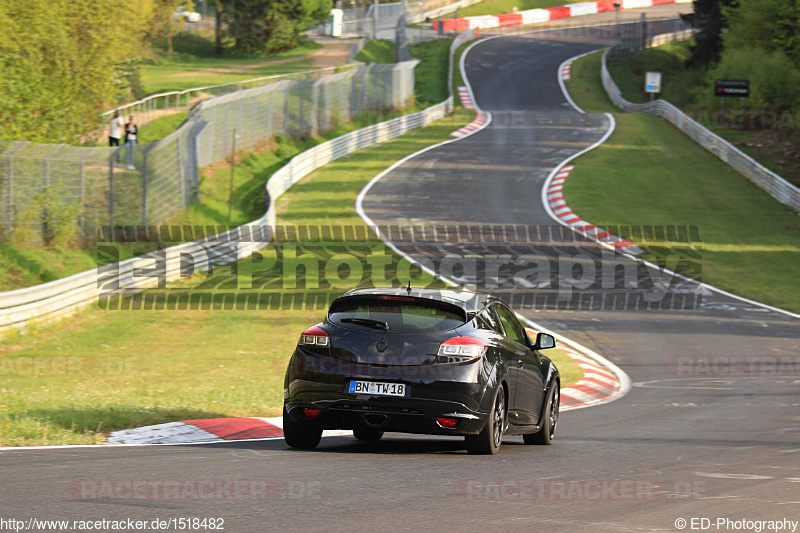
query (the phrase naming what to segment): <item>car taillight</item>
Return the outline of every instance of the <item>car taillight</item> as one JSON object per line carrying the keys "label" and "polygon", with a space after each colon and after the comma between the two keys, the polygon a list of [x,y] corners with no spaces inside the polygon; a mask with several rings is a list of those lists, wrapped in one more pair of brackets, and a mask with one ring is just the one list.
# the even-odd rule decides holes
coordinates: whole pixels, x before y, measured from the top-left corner
{"label": "car taillight", "polygon": [[325,331],[318,327],[314,326],[305,330],[301,335],[300,344],[306,345],[329,346],[329,334]]}
{"label": "car taillight", "polygon": [[458,422],[458,419],[452,418],[437,417],[436,420],[439,425],[444,428],[455,428]]}
{"label": "car taillight", "polygon": [[378,296],[377,299],[378,300],[388,301],[407,302],[407,303],[416,301],[415,300],[415,299],[411,297],[389,296]]}
{"label": "car taillight", "polygon": [[305,418],[313,418],[318,415],[319,409],[309,408],[303,408],[302,412]]}
{"label": "car taillight", "polygon": [[447,357],[472,358],[481,357],[485,352],[488,345],[486,341],[475,337],[468,336],[452,337],[441,344],[437,355]]}

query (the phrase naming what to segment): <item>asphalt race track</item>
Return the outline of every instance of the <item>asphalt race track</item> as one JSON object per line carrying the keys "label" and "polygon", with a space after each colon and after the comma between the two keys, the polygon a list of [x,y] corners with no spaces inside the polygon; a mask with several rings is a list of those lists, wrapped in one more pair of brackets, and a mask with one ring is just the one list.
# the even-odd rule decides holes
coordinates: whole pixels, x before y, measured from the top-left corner
{"label": "asphalt race track", "polygon": [[[519,313],[598,352],[625,370],[635,384],[630,393],[613,403],[563,413],[553,447],[528,447],[517,437],[506,438],[498,456],[467,456],[461,439],[391,436],[376,444],[359,443],[350,437],[326,437],[316,452],[289,451],[282,441],[189,446],[31,450],[3,453],[0,498],[4,516],[86,520],[91,519],[224,518],[224,531],[304,530],[413,531],[677,531],[677,519],[800,520],[800,377],[796,371],[763,376],[764,363],[800,352],[800,322],[796,318],[687,284],[658,282],[657,273],[624,257],[613,257],[620,270],[641,282],[639,289],[659,295],[663,304],[668,293],[691,295],[678,310],[666,305],[650,309],[596,307],[572,310],[552,303],[581,294],[579,288],[564,294],[559,271],[551,283],[532,288],[505,276],[482,276],[502,291],[525,296],[534,288],[552,296],[543,306],[520,307]],[[428,151],[402,165],[374,185],[364,203],[365,212],[378,224],[505,224],[555,226],[541,204],[541,187],[550,171],[564,159],[599,140],[609,126],[605,115],[581,115],[568,105],[557,84],[557,68],[564,60],[599,46],[595,43],[542,40],[516,37],[482,41],[467,55],[466,70],[478,104],[494,116],[491,125],[470,137]],[[603,250],[589,243],[553,243],[506,247],[496,256],[517,254],[562,261],[578,249],[584,254],[575,262],[602,260]],[[153,489],[154,482],[175,482],[182,493],[172,498],[155,489],[154,496],[101,498],[103,481],[128,480]],[[413,257],[432,261],[470,243],[397,243]],[[202,482],[237,482],[267,489],[250,496],[223,488],[194,497],[190,491]],[[699,364],[717,355],[731,364],[711,368]],[[624,294],[616,285],[597,294]],[[486,259],[478,275],[493,269]],[[679,357],[688,358],[687,367],[679,367]]]}

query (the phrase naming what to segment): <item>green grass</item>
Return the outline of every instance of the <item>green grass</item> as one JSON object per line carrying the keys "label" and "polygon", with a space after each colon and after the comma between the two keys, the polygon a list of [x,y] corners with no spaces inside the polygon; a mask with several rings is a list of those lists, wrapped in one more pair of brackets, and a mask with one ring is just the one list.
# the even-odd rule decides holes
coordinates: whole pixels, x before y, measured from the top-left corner
{"label": "green grass", "polygon": [[156,119],[141,127],[139,131],[139,143],[147,143],[161,139],[174,132],[188,117],[188,112],[181,112],[171,115],[164,116]]}
{"label": "green grass", "polygon": [[393,63],[397,62],[393,41],[386,39],[370,39],[358,54],[355,59],[364,63]]}
{"label": "green grass", "polygon": [[[518,7],[518,11],[523,11],[531,9],[565,5],[565,0],[487,0],[458,10],[458,16],[461,17],[485,15],[492,15],[512,13],[514,7]],[[456,14],[452,14],[441,18],[451,18]]]}
{"label": "green grass", "polygon": [[[298,332],[322,319],[324,309],[283,309],[256,311],[101,311],[93,308],[64,323],[36,328],[23,337],[8,338],[0,343],[3,355],[0,370],[0,386],[4,392],[0,404],[0,442],[5,445],[73,443],[102,442],[105,431],[197,417],[232,416],[267,416],[279,414],[282,403],[282,375]],[[408,153],[448,138],[453,119],[448,118],[433,126],[413,132],[401,138],[332,163],[309,176],[279,199],[278,212],[280,223],[363,225],[354,208],[354,198],[366,182],[388,165]],[[237,265],[239,283],[251,287],[275,261],[275,248],[264,250],[262,261],[244,260]],[[321,293],[340,293],[342,289],[324,285],[329,278],[321,271],[317,277],[298,276],[299,294],[305,294],[318,283]],[[204,276],[176,283],[181,288],[213,283]],[[387,251],[381,242],[372,242],[373,254]],[[399,259],[393,257],[386,276],[392,277]],[[230,266],[215,271],[216,276],[232,271]],[[277,266],[278,282],[283,278],[283,269]],[[321,245],[314,253],[325,253]]]}
{"label": "green grass", "polygon": [[[325,307],[301,308],[291,307],[265,310],[104,311],[94,307],[65,322],[31,328],[24,336],[12,335],[0,342],[0,429],[0,445],[73,444],[103,442],[107,431],[186,419],[228,416],[272,416],[281,413],[283,373],[299,332],[322,319]],[[356,195],[373,176],[404,155],[445,139],[472,116],[462,109],[455,115],[390,142],[346,157],[314,172],[283,195],[276,204],[280,224],[364,226],[353,207]],[[229,290],[233,271],[239,288],[256,287],[276,295],[281,286],[296,281],[298,295],[319,294],[326,296],[341,293],[345,287],[331,286],[341,283],[329,272],[291,274],[287,264],[277,260],[277,250],[286,251],[285,241],[262,250],[260,256],[170,284],[170,288]],[[289,141],[243,157],[237,164],[235,224],[262,212],[247,196],[261,190],[266,177],[287,158],[308,146],[312,139]],[[388,263],[383,271],[365,269],[362,279],[377,284],[390,283],[397,275],[398,259],[378,240],[358,243],[325,242],[308,246],[302,251],[324,257],[346,245],[350,254],[387,255]],[[189,213],[187,220],[218,221],[223,204],[227,209],[227,167],[210,168],[204,183],[205,213]],[[560,370],[564,386],[583,375],[576,364],[557,350],[549,350]],[[419,285],[439,283],[422,276]],[[265,276],[280,286],[263,285]]]}
{"label": "green grass", "polygon": [[[694,41],[688,40],[643,50],[621,61],[609,61],[609,71],[626,99],[632,102],[644,102],[650,98],[644,91],[644,80],[646,71],[662,71],[663,89],[660,97],[686,111],[702,109],[695,117],[698,121],[774,172],[800,187],[800,156],[796,147],[800,145],[800,134],[796,129],[782,130],[778,129],[756,130],[740,130],[715,126],[708,117],[718,111],[721,101],[717,98],[712,109],[707,109],[711,89],[706,71],[700,68],[686,69],[683,63],[690,55],[690,47]],[[727,98],[727,110],[737,110],[747,105],[747,99],[735,99]]]}
{"label": "green grass", "polygon": [[447,99],[447,79],[449,52],[452,39],[436,39],[415,44],[410,46],[410,54],[421,62],[415,67],[415,93],[417,103],[422,106],[430,106],[441,102]]}
{"label": "green grass", "polygon": [[458,87],[465,86],[465,83],[460,68],[460,60],[462,56],[471,43],[467,42],[458,47],[454,53],[453,64],[453,81],[454,103],[457,105],[463,105],[458,92]]}
{"label": "green grass", "polygon": [[[598,226],[619,225],[698,226],[702,239],[702,281],[742,296],[800,313],[800,287],[797,283],[796,265],[800,263],[800,219],[795,212],[775,200],[740,174],[659,117],[634,114],[614,113],[618,125],[613,135],[601,146],[576,160],[576,166],[565,186],[565,196],[570,207],[583,218]],[[567,85],[577,104],[588,110],[603,111],[611,108],[599,95],[598,53],[573,64],[573,76]],[[653,248],[646,257],[652,260],[661,258]]]}
{"label": "green grass", "polygon": [[[313,61],[308,55],[322,46],[310,40],[302,40],[298,47],[287,52],[258,56],[216,58],[205,49],[189,48],[187,52],[177,44],[184,45],[183,40],[176,40],[176,51],[171,57],[162,52],[140,66],[141,83],[146,94],[152,94],[241,81],[255,78],[308,70],[313,69]],[[277,64],[262,64],[270,61],[285,61]]]}
{"label": "green grass", "polygon": [[96,267],[94,253],[90,251],[54,248],[50,249],[41,248],[37,246],[15,246],[10,242],[0,241],[0,262],[3,266],[0,270],[0,285],[3,291],[17,289],[45,283]]}
{"label": "green grass", "polygon": [[662,92],[655,98],[662,98],[679,107],[685,107],[694,101],[694,91],[708,90],[703,81],[704,71],[700,69],[689,69],[684,66],[684,62],[689,56],[694,40],[685,40],[643,50],[619,61],[609,61],[608,65],[610,73],[626,99],[632,102],[646,102],[651,97],[645,91],[645,78],[648,71],[662,72]]}
{"label": "green grass", "polygon": [[602,52],[596,52],[573,63],[571,67],[571,79],[566,82],[570,95],[577,104],[584,110],[591,113],[617,112],[618,110],[612,103],[602,85],[600,75]]}
{"label": "green grass", "polygon": [[564,388],[578,382],[583,377],[584,373],[582,368],[566,353],[558,348],[554,348],[544,352],[553,362],[558,369],[561,380],[561,387]]}

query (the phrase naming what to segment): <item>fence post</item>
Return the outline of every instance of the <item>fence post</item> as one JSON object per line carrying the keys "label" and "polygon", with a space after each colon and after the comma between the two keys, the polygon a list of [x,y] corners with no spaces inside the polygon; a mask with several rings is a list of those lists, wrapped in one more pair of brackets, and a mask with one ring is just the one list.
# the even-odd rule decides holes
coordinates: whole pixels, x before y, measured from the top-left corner
{"label": "fence post", "polygon": [[111,230],[113,241],[114,225],[114,175],[115,161],[118,156],[118,150],[114,150],[109,159],[109,226]]}
{"label": "fence post", "polygon": [[80,207],[79,226],[83,231],[85,222],[84,219],[84,210],[85,188],[85,161],[82,159],[79,166],[80,170],[79,177],[79,197]]}
{"label": "fence post", "polygon": [[7,155],[9,159],[8,193],[8,231],[10,235],[14,230],[14,208],[15,206],[13,198],[14,190],[14,159],[13,154],[22,148],[27,143],[21,141],[16,143],[15,147],[8,151]]}
{"label": "fence post", "polygon": [[144,150],[143,158],[142,173],[142,223],[145,227],[147,224],[147,179],[148,157],[149,147]]}
{"label": "fence post", "polygon": [[273,116],[273,106],[274,90],[270,90],[269,95],[268,106],[267,129],[267,139],[272,138],[273,134],[272,118]]}

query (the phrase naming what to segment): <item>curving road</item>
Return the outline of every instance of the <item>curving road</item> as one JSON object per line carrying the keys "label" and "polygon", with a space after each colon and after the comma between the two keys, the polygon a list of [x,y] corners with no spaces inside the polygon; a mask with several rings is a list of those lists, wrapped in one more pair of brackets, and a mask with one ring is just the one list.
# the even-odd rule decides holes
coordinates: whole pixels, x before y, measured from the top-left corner
{"label": "curving road", "polygon": [[[699,363],[704,356],[761,356],[760,363],[800,352],[800,329],[796,318],[707,291],[689,310],[562,309],[585,289],[597,294],[628,294],[619,285],[564,291],[564,275],[558,268],[535,289],[549,297],[540,308],[519,309],[522,314],[592,348],[626,370],[636,386],[622,399],[602,406],[563,413],[556,442],[550,447],[525,447],[519,437],[506,438],[500,454],[494,457],[467,456],[461,439],[391,436],[374,446],[338,436],[324,439],[317,453],[287,450],[282,441],[156,448],[106,448],[29,450],[2,454],[1,517],[89,520],[224,517],[224,531],[676,531],[676,519],[800,520],[800,375],[759,377],[746,365],[713,368],[710,376]],[[609,127],[605,116],[577,114],[566,102],[556,82],[557,67],[565,59],[596,47],[597,44],[515,38],[484,40],[467,55],[466,70],[479,106],[493,113],[492,125],[467,139],[443,145],[408,161],[373,185],[363,208],[374,221],[383,224],[457,223],[551,225],[539,194],[547,174],[565,158],[597,141]],[[444,254],[484,254],[473,280],[461,269],[465,282],[480,282],[511,294],[531,295],[530,277],[493,268],[485,243],[417,241],[397,244],[403,251],[436,264]],[[601,250],[588,243],[527,241],[520,246],[501,243],[494,261],[508,266],[511,258],[588,264],[603,258]],[[615,256],[616,275],[633,275],[639,290],[659,295],[697,295],[696,287],[660,281],[655,272]],[[265,486],[267,490],[251,495],[216,487],[192,497],[200,482],[243,482],[246,488]],[[140,498],[129,491],[103,500],[102,486],[119,488],[118,481],[140,482]],[[674,365],[680,355],[695,363],[683,374]],[[183,491],[172,496],[157,488],[170,481]]]}

